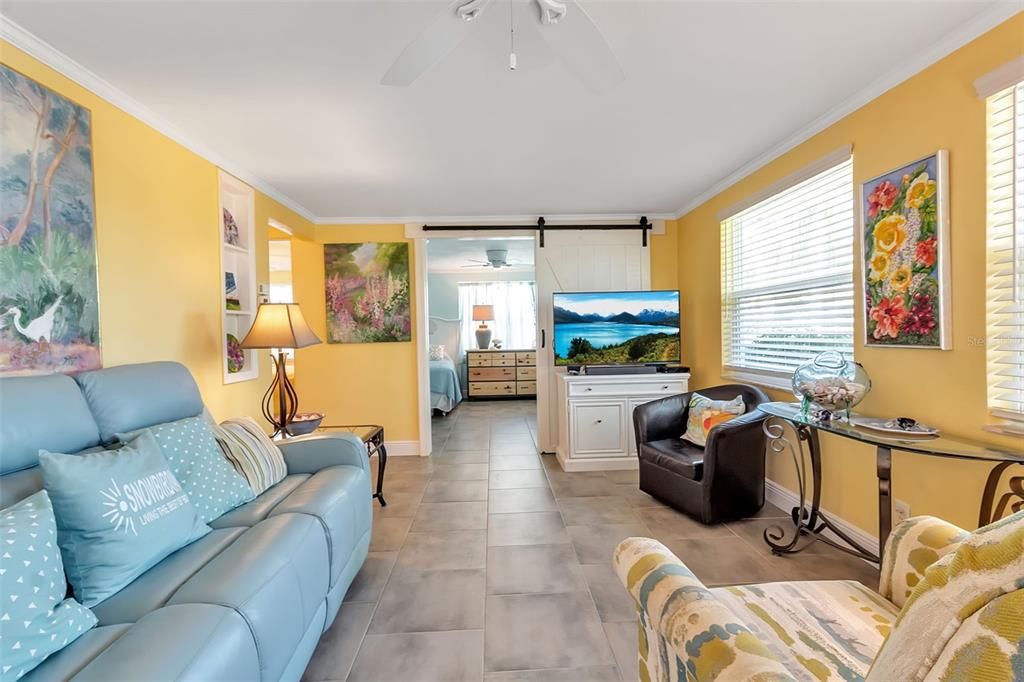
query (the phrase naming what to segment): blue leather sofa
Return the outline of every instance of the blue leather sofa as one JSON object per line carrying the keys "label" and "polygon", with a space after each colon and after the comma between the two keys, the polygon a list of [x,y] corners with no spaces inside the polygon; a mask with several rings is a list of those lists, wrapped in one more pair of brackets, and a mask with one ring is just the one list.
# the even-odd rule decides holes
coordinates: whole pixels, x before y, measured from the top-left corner
{"label": "blue leather sofa", "polygon": [[[348,434],[313,434],[280,444],[289,470],[286,478],[257,498],[211,522],[214,531],[173,554],[93,609],[100,624],[31,672],[25,680],[299,680],[321,635],[337,617],[344,595],[367,555],[372,525],[371,489],[366,451],[360,440]],[[205,413],[197,386],[187,369],[178,363],[161,362],[107,368],[70,377],[61,375],[0,378],[0,508],[7,507],[42,488],[37,459],[39,449],[80,454],[113,442],[114,434]]]}

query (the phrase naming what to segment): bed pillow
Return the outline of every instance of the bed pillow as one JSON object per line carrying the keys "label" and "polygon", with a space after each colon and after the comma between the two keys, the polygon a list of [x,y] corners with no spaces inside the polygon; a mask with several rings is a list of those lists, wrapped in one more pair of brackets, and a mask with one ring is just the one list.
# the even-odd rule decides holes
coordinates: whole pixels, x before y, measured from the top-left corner
{"label": "bed pillow", "polygon": [[0,512],[0,536],[3,540],[0,573],[0,681],[17,680],[36,667],[52,654],[66,646],[96,625],[97,619],[91,611],[72,598],[65,599],[66,583],[57,541],[57,528],[50,499],[45,490],[39,492]]}
{"label": "bed pillow", "polygon": [[741,395],[731,400],[714,400],[695,392],[690,399],[689,405],[686,431],[682,438],[700,447],[705,447],[709,431],[717,425],[728,421],[744,413],[746,407]]}
{"label": "bed pillow", "polygon": [[157,425],[138,431],[117,435],[121,441],[129,441],[147,430],[154,436],[173,473],[180,483],[204,523],[209,523],[238,506],[254,499],[255,495],[246,481],[225,457],[206,418],[201,415]]}
{"label": "bed pillow", "polygon": [[445,346],[442,344],[430,345],[429,354],[429,359],[433,361],[437,361],[445,359],[447,356]]}
{"label": "bed pillow", "polygon": [[200,518],[169,466],[152,434],[145,433],[119,449],[76,455],[40,451],[39,458],[44,487],[52,502],[65,569],[77,600],[90,608],[117,592],[171,553],[205,535],[211,530]]}
{"label": "bed pillow", "polygon": [[248,416],[227,420],[213,427],[214,435],[224,454],[238,473],[244,477],[255,495],[260,494],[283,479],[288,472],[282,452],[253,419]]}

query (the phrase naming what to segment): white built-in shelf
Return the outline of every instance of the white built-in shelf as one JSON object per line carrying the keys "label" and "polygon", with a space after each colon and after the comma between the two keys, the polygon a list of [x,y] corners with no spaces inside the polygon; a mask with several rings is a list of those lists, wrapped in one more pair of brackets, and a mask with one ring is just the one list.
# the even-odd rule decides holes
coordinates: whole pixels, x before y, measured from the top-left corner
{"label": "white built-in shelf", "polygon": [[[234,383],[258,378],[259,371],[258,358],[255,351],[243,349],[241,367],[234,367],[229,358],[229,343],[241,342],[252,325],[257,304],[255,254],[255,196],[252,188],[222,171],[219,175],[220,210],[217,222],[219,233],[221,263],[219,289],[222,302],[222,327],[221,334],[223,375],[225,383]],[[237,234],[232,234],[231,240],[238,243],[229,243],[224,212],[229,212],[237,226]],[[242,309],[236,310],[226,308],[226,298],[236,299]],[[227,282],[229,273],[233,276],[234,290],[228,295]]]}

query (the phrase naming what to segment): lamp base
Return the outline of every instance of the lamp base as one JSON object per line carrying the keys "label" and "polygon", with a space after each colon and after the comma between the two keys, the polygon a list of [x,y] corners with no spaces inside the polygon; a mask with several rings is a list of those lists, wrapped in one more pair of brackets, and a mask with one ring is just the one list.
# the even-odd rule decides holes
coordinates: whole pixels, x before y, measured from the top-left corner
{"label": "lamp base", "polygon": [[475,332],[478,348],[482,350],[487,349],[490,345],[492,337],[492,330],[482,324]]}
{"label": "lamp base", "polygon": [[[274,378],[265,395],[262,402],[262,410],[264,418],[274,426],[274,432],[270,435],[273,437],[279,434],[285,437],[291,437],[289,426],[297,413],[298,405],[297,395],[287,375],[285,362],[286,356],[284,352],[280,352],[277,357],[271,355],[275,371]],[[273,409],[275,394],[277,394],[278,411],[275,416]]]}

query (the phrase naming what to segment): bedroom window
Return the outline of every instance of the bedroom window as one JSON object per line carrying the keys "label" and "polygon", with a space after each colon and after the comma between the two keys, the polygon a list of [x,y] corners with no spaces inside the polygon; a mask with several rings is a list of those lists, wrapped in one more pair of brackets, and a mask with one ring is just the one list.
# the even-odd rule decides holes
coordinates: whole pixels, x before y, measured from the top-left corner
{"label": "bedroom window", "polygon": [[851,149],[844,148],[721,216],[722,336],[723,375],[736,380],[789,389],[792,372],[797,366],[822,351],[833,350],[852,358],[854,301],[853,266],[854,209]]}
{"label": "bedroom window", "polygon": [[537,314],[535,284],[531,281],[494,281],[490,282],[459,282],[459,306],[463,349],[476,348],[475,329],[480,324],[472,321],[472,305],[493,305],[496,319],[486,324],[493,330],[493,339],[500,339],[504,348],[534,348],[536,343],[536,324]]}
{"label": "bedroom window", "polygon": [[1024,422],[1024,80],[987,97],[987,309],[987,385],[988,407],[995,417]]}

